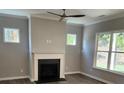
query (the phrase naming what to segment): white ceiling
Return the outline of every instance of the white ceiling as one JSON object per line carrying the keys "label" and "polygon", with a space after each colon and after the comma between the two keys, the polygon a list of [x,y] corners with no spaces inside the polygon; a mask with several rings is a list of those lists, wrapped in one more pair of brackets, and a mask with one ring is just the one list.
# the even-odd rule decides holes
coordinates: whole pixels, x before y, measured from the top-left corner
{"label": "white ceiling", "polygon": [[[67,9],[66,12],[67,15],[79,14],[83,14],[87,16],[79,18],[70,18],[66,19],[67,23],[68,23],[84,24],[85,25],[90,24],[101,21],[110,19],[118,17],[120,17],[124,16],[124,9]],[[53,12],[56,13],[61,14],[64,12],[60,9],[0,9],[0,13],[8,14],[17,15],[23,16],[27,16],[31,15],[37,17],[44,18],[48,19],[59,20],[59,17],[54,15],[48,14],[47,11]]]}

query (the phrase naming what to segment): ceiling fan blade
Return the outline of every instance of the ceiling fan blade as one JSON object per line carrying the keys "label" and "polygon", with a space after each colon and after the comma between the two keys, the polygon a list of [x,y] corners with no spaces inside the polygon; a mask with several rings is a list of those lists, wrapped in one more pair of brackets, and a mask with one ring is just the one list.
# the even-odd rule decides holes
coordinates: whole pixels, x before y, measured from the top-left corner
{"label": "ceiling fan blade", "polygon": [[61,17],[59,21],[60,22],[66,17]]}
{"label": "ceiling fan blade", "polygon": [[62,15],[50,12],[47,12],[47,13],[59,16],[61,17]]}
{"label": "ceiling fan blade", "polygon": [[67,15],[69,16],[65,16],[68,17],[84,17],[86,15]]}

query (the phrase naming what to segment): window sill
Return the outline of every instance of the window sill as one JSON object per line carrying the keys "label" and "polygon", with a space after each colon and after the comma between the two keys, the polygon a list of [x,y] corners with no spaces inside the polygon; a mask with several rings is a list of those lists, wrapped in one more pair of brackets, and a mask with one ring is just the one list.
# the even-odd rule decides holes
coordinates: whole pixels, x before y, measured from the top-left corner
{"label": "window sill", "polygon": [[93,69],[101,70],[112,73],[119,75],[124,76],[124,73],[119,72],[115,71],[109,70],[102,68],[94,67],[93,65]]}

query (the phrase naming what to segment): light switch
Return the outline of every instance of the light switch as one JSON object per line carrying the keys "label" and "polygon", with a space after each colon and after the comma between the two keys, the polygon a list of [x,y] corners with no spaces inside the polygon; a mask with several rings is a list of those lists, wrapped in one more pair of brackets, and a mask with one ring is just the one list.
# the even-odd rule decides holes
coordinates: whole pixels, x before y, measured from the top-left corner
{"label": "light switch", "polygon": [[49,42],[49,40],[46,40],[47,45]]}
{"label": "light switch", "polygon": [[53,43],[51,42],[53,41],[49,40],[49,44]]}
{"label": "light switch", "polygon": [[48,44],[51,44],[52,42],[52,40],[46,40],[47,45]]}

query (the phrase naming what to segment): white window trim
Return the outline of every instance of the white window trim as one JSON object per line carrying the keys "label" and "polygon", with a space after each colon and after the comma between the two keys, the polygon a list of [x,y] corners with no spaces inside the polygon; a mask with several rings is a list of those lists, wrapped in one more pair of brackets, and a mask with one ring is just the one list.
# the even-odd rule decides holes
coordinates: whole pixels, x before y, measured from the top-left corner
{"label": "white window trim", "polygon": [[110,33],[111,35],[110,44],[109,48],[108,61],[108,66],[109,66],[110,66],[111,58],[111,54],[112,52],[119,53],[124,53],[124,52],[120,52],[114,51],[111,52],[112,46],[112,44],[111,44],[113,41],[112,37],[113,39],[113,33],[117,33],[124,32],[124,30],[117,30],[119,31],[115,30],[114,31],[100,32],[96,33],[95,38],[95,46],[94,57],[93,64],[92,68],[94,69],[101,70],[109,72],[120,75],[124,76],[124,72],[114,71],[115,70],[110,70],[109,67],[106,68],[108,69],[106,69],[98,67],[96,67],[96,62],[97,50],[98,44],[97,46],[98,42],[97,39],[98,41],[97,36],[97,35],[103,33]]}

